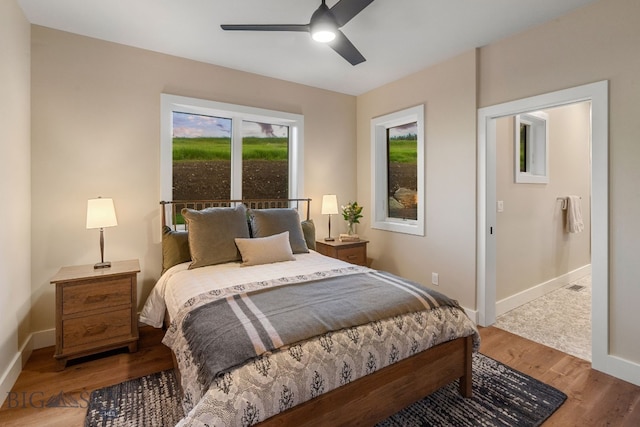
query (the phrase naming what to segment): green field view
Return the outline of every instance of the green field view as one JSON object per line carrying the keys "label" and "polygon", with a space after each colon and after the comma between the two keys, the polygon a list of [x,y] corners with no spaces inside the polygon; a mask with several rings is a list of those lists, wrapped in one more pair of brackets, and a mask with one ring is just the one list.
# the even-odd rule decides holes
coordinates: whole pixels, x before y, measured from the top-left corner
{"label": "green field view", "polygon": [[[173,161],[230,160],[231,152],[230,138],[215,138],[211,137],[195,138],[180,138],[173,138]],[[248,160],[254,159],[267,160],[288,160],[288,142],[286,138],[266,138],[248,137],[243,139],[243,159]],[[392,140],[389,147],[389,161],[399,163],[417,163],[417,145],[415,140]]]}
{"label": "green field view", "polygon": [[389,142],[389,162],[396,163],[417,163],[417,144],[416,140],[397,140],[395,139]]}
{"label": "green field view", "polygon": [[[187,138],[177,137],[173,139],[173,161],[180,161],[230,160],[231,156],[231,146],[229,138],[219,137]],[[243,139],[243,159],[248,160],[254,159],[267,160],[288,160],[288,143],[287,138],[267,138],[247,137]]]}

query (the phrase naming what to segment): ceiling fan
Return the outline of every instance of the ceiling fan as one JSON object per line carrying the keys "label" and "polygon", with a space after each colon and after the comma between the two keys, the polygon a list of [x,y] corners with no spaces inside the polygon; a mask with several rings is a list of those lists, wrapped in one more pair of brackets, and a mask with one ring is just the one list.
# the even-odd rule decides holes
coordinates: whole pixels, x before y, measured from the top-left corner
{"label": "ceiling fan", "polygon": [[324,0],[312,15],[308,24],[253,24],[221,25],[222,30],[259,31],[282,31],[309,32],[314,40],[326,43],[336,52],[353,65],[366,61],[364,57],[339,29],[343,26],[370,4],[374,0],[340,0],[331,8],[327,7]]}

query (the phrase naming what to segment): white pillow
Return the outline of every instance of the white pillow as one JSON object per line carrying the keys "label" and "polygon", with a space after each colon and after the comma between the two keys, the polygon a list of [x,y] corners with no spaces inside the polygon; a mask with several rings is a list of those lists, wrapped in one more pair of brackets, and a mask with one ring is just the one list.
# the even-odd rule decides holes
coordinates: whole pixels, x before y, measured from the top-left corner
{"label": "white pillow", "polygon": [[235,238],[235,242],[241,254],[242,260],[242,265],[248,266],[295,260],[292,251],[289,239],[289,231],[267,237],[255,238]]}

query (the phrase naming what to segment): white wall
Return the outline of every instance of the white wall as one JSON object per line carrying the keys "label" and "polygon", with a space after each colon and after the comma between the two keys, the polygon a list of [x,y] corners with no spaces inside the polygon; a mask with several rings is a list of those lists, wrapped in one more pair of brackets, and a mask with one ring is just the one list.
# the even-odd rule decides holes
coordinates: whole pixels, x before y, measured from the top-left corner
{"label": "white wall", "polygon": [[30,282],[31,232],[30,172],[30,27],[15,0],[0,1],[0,92],[2,96],[0,104],[0,195],[2,206],[0,210],[0,224],[4,225],[0,243],[0,405],[4,401],[22,367],[21,350],[25,348],[25,357],[29,355],[28,342],[31,329],[30,322],[31,296]]}

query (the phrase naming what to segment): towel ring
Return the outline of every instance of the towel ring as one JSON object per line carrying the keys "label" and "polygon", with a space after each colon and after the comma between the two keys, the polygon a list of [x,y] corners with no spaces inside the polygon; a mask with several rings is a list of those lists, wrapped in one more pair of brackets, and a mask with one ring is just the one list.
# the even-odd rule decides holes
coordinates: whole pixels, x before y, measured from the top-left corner
{"label": "towel ring", "polygon": [[561,208],[562,210],[566,210],[567,208],[567,198],[565,197],[557,197],[556,201],[561,201]]}

